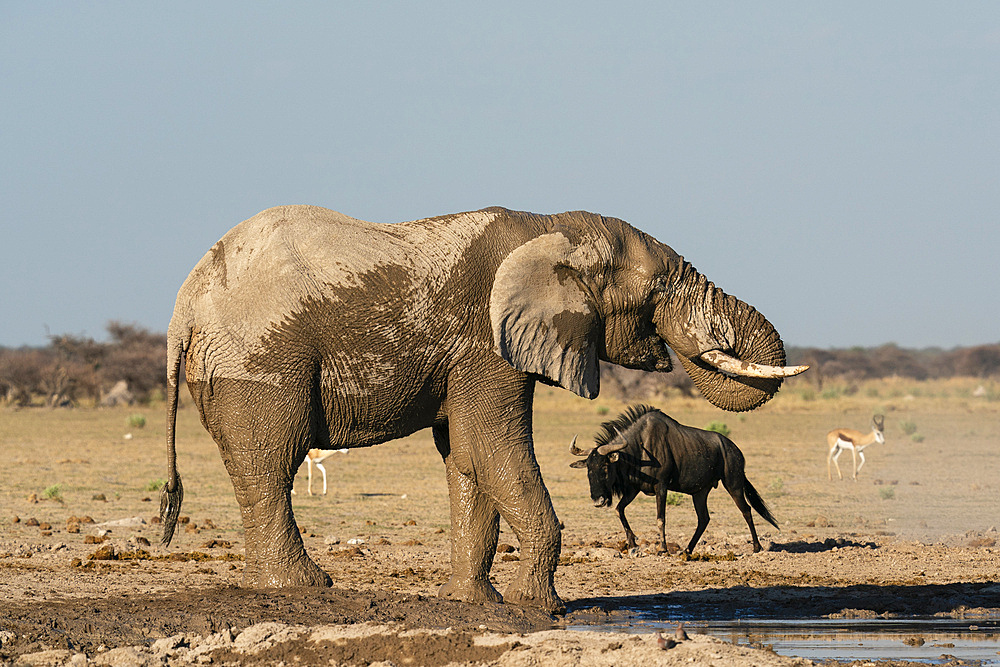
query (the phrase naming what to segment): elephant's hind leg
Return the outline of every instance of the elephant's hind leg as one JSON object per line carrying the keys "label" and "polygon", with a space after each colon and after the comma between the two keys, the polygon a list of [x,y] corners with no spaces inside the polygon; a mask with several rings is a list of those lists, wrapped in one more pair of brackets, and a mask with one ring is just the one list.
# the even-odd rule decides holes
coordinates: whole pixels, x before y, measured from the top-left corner
{"label": "elephant's hind leg", "polygon": [[243,585],[252,588],[299,586],[330,586],[331,578],[313,562],[306,552],[293,515],[290,494],[295,473],[312,442],[314,429],[311,419],[308,389],[291,391],[259,383],[215,379],[210,392],[199,392],[196,396],[205,423],[217,443],[230,476],[241,511],[245,533],[246,557]]}

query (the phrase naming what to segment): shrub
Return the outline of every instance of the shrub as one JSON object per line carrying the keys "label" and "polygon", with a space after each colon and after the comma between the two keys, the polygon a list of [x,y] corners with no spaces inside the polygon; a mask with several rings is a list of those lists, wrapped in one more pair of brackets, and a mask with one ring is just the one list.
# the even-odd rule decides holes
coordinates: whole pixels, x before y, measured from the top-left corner
{"label": "shrub", "polygon": [[148,482],[143,488],[144,491],[151,492],[159,490],[165,483],[165,480],[159,479]]}
{"label": "shrub", "polygon": [[127,423],[128,427],[140,429],[144,427],[146,423],[146,419],[144,415],[138,414],[132,414],[127,419]]}
{"label": "shrub", "polygon": [[673,506],[680,505],[683,499],[683,494],[676,492],[668,492],[665,501],[666,505],[671,505]]}
{"label": "shrub", "polygon": [[54,500],[58,502],[64,502],[61,493],[62,485],[57,483],[46,488],[43,493],[43,498]]}
{"label": "shrub", "polygon": [[727,437],[730,435],[731,431],[725,423],[718,421],[712,421],[706,428],[705,430],[715,432]]}
{"label": "shrub", "polygon": [[890,486],[888,487],[881,487],[879,490],[879,495],[882,500],[888,500],[893,499],[895,494],[895,489]]}
{"label": "shrub", "polygon": [[900,426],[903,431],[905,435],[912,435],[917,432],[917,427],[915,423],[910,421],[904,421],[900,423]]}

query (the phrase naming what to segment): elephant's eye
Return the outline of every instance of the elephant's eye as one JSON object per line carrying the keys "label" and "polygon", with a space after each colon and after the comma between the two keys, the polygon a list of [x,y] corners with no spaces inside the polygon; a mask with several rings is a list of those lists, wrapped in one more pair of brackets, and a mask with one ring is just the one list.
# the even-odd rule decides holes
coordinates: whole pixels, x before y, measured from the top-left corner
{"label": "elephant's eye", "polygon": [[666,293],[668,289],[667,284],[667,277],[663,275],[660,275],[655,277],[651,283],[650,290],[651,296]]}

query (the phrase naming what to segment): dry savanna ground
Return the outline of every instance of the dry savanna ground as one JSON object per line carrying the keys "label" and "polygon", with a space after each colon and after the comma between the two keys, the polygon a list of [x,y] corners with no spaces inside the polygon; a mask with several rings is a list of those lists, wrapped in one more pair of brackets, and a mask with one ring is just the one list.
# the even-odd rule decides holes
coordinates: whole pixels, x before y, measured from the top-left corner
{"label": "dry savanna ground", "polygon": [[[631,610],[661,610],[661,620],[744,616],[925,615],[996,617],[1000,612],[1000,386],[971,380],[866,383],[849,394],[831,386],[818,391],[803,380],[790,383],[776,399],[756,412],[738,415],[712,409],[704,400],[670,396],[648,400],[687,425],[725,424],[746,456],[748,477],[771,505],[782,531],[756,520],[766,551],[752,555],[746,525],[721,487],[708,498],[713,519],[693,559],[655,553],[655,508],[651,498],[636,499],[628,514],[641,543],[632,553],[621,551],[623,534],[614,511],[592,507],[584,471],[570,469],[569,440],[578,432],[584,445],[602,422],[624,407],[611,397],[586,402],[558,389],[539,387],[535,412],[536,453],[564,530],[562,556],[555,583],[570,609],[562,619],[506,605],[475,606],[437,600],[435,591],[449,576],[449,515],[444,471],[428,432],[328,459],[329,494],[308,496],[304,466],[296,481],[295,510],[308,550],[334,580],[333,590],[248,591],[238,588],[243,565],[240,515],[220,457],[188,400],[178,415],[178,464],[185,481],[184,523],[169,550],[158,547],[158,486],[165,475],[163,405],[125,409],[0,410],[0,660],[33,664],[274,663],[281,662],[432,664],[455,662],[501,664],[802,664],[806,662],[697,635],[665,651],[651,633],[630,635],[574,632],[564,626],[627,621]],[[840,456],[846,479],[827,480],[825,432],[840,425],[866,431],[875,412],[885,413],[886,444],[868,447],[868,461],[857,482],[850,480],[850,455]],[[695,528],[695,514],[687,497],[667,508],[667,540],[684,545]],[[518,566],[518,541],[505,525],[493,573],[501,592]]]}

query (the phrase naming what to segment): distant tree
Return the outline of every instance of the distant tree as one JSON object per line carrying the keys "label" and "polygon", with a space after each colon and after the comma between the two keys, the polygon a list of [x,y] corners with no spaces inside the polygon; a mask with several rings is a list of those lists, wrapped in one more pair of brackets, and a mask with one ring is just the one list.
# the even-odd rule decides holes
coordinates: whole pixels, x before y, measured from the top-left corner
{"label": "distant tree", "polygon": [[111,337],[111,342],[107,347],[102,369],[102,386],[105,391],[120,380],[126,380],[131,391],[142,401],[147,400],[154,390],[165,388],[166,334],[153,333],[139,326],[112,321],[108,325],[107,329]]}
{"label": "distant tree", "polygon": [[1000,344],[955,349],[950,355],[954,375],[983,378],[1000,376]]}

